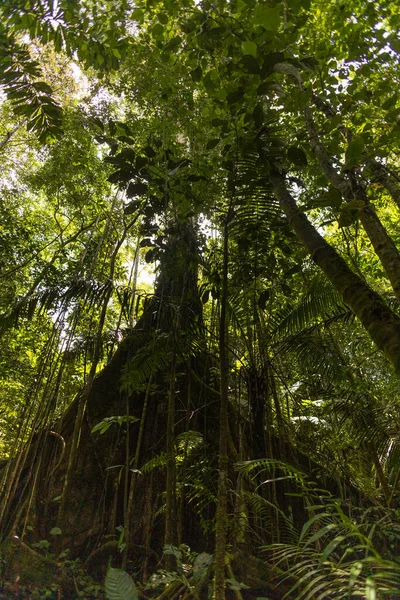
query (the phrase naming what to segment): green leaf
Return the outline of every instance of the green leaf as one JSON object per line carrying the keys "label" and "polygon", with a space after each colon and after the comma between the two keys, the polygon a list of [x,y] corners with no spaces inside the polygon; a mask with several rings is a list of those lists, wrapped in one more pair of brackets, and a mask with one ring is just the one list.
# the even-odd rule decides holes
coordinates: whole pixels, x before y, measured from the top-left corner
{"label": "green leaf", "polygon": [[267,55],[264,60],[261,70],[261,77],[263,78],[267,76],[273,72],[273,67],[280,62],[284,62],[285,58],[283,52],[274,52]]}
{"label": "green leaf", "polygon": [[270,296],[270,291],[268,290],[264,290],[260,295],[257,302],[258,306],[261,310],[265,310],[267,301],[269,300]]}
{"label": "green leaf", "polygon": [[118,140],[124,143],[132,145],[136,142],[135,141],[133,138],[123,135],[119,136],[118,135]]}
{"label": "green leaf", "polygon": [[164,33],[164,28],[162,24],[161,23],[157,23],[157,24],[153,26],[152,31],[151,29],[152,36],[158,39],[162,37]]}
{"label": "green leaf", "polygon": [[203,75],[202,67],[199,65],[191,71],[190,74],[191,77],[194,82],[199,82],[201,79]]}
{"label": "green leaf", "polygon": [[38,81],[40,82],[34,82],[32,85],[36,90],[47,94],[51,94],[53,91],[50,85],[42,81]]}
{"label": "green leaf", "polygon": [[143,10],[139,8],[135,8],[132,12],[131,16],[132,20],[136,21],[140,23],[143,22],[144,18],[144,12]]}
{"label": "green leaf", "polygon": [[327,534],[334,529],[338,527],[337,523],[331,523],[327,525],[321,528],[321,529],[311,536],[311,538],[307,541],[306,546],[311,544],[318,540],[322,537]]}
{"label": "green leaf", "polygon": [[164,46],[164,50],[174,51],[175,50],[180,46],[182,39],[180,36],[175,36]]}
{"label": "green leaf", "polygon": [[395,106],[397,101],[397,94],[394,94],[394,95],[387,99],[382,105],[382,109],[385,110],[389,110]]}
{"label": "green leaf", "polygon": [[152,248],[146,253],[145,258],[145,262],[149,264],[156,260],[159,253],[159,252],[158,248]]}
{"label": "green leaf", "polygon": [[359,217],[359,213],[360,209],[364,207],[364,202],[361,200],[354,199],[342,205],[339,220],[339,227],[347,227],[353,224],[357,221]]}
{"label": "green leaf", "polygon": [[245,55],[250,55],[256,58],[257,52],[257,46],[254,42],[250,41],[244,41],[246,42],[242,42],[241,47],[242,53]]}
{"label": "green leaf", "polygon": [[145,151],[144,152],[148,158],[153,158],[156,154],[156,152],[152,146],[149,145],[145,147],[143,151]]}
{"label": "green leaf", "polygon": [[218,139],[213,139],[208,142],[205,149],[210,150],[216,147],[220,141],[219,137]]}
{"label": "green leaf", "polygon": [[138,594],[134,583],[132,579],[125,571],[118,569],[110,568],[107,573],[105,585],[106,596],[108,600],[138,600]]}
{"label": "green leaf", "polygon": [[365,142],[364,138],[361,135],[356,137],[350,142],[346,151],[345,168],[349,169],[353,167],[359,163],[363,150],[364,150]]}
{"label": "green leaf", "polygon": [[123,148],[118,156],[120,156],[127,161],[131,163],[133,163],[136,157],[136,155],[133,149],[129,148]]}
{"label": "green leaf", "polygon": [[49,534],[54,536],[61,535],[62,532],[60,528],[58,527],[54,527],[50,530]]}
{"label": "green leaf", "polygon": [[196,30],[197,26],[196,22],[193,20],[190,19],[185,22],[181,24],[181,28],[184,33],[189,34]]}
{"label": "green leaf", "polygon": [[395,125],[391,131],[390,134],[396,138],[400,138],[400,127],[399,125]]}
{"label": "green leaf", "polygon": [[325,196],[327,200],[327,206],[329,206],[336,209],[339,209],[342,203],[342,196],[339,191],[335,188],[334,187],[330,187],[325,195]]}
{"label": "green leaf", "polygon": [[399,54],[400,54],[400,38],[393,38],[389,43],[393,51]]}
{"label": "green leaf", "polygon": [[54,42],[56,51],[59,53],[62,47],[62,36],[60,28],[58,28],[56,32]]}
{"label": "green leaf", "polygon": [[205,579],[207,575],[209,568],[213,561],[213,556],[205,552],[201,552],[203,553],[198,554],[195,559],[193,565],[193,577],[196,583],[201,581]]}
{"label": "green leaf", "polygon": [[129,170],[124,170],[122,169],[113,173],[108,177],[108,181],[115,184],[120,183],[126,183],[132,179],[132,172]]}
{"label": "green leaf", "polygon": [[134,183],[130,183],[125,194],[130,198],[134,196],[139,196],[144,194],[148,191],[148,187],[147,184],[141,182],[138,182]]}
{"label": "green leaf", "polygon": [[259,74],[260,72],[260,68],[259,64],[257,60],[254,56],[250,54],[247,54],[242,57],[242,63],[244,68],[248,73],[253,74]]}
{"label": "green leaf", "polygon": [[349,584],[348,583],[349,590],[351,590],[355,583],[363,568],[363,565],[361,561],[357,561],[351,565],[350,571]]}
{"label": "green leaf", "polygon": [[348,227],[357,222],[358,218],[358,214],[354,212],[350,212],[343,211],[340,215],[338,221],[339,228],[346,227]]}
{"label": "green leaf", "polygon": [[310,6],[310,0],[287,0],[287,5],[289,9],[290,10],[295,14],[299,13],[302,8],[306,10],[308,10]]}
{"label": "green leaf", "polygon": [[112,423],[110,422],[106,423],[103,421],[99,423],[92,428],[91,433],[94,433],[98,432],[101,434],[105,433],[108,430]]}
{"label": "green leaf", "polygon": [[116,155],[118,156],[108,156],[103,159],[104,162],[115,166],[119,166],[121,167],[126,164],[126,162],[124,158],[121,154]]}
{"label": "green leaf", "polygon": [[332,540],[329,543],[324,550],[320,558],[320,564],[322,564],[328,557],[345,538],[346,537],[342,535],[336,537]]}
{"label": "green leaf", "polygon": [[280,26],[281,22],[281,9],[279,3],[277,6],[273,7],[266,6],[265,4],[258,4],[255,9],[252,21],[254,25],[261,25],[265,29],[273,32],[277,32]]}
{"label": "green leaf", "polygon": [[307,166],[308,163],[306,153],[301,148],[293,146],[292,146],[288,148],[287,152],[287,156],[288,160],[298,167],[303,167]]}
{"label": "green leaf", "polygon": [[120,415],[114,416],[107,417],[97,424],[91,429],[91,433],[99,432],[100,434],[104,434],[110,427],[111,425],[116,424],[120,426],[124,423],[128,422],[133,423],[137,422],[139,420],[137,417],[124,415]]}
{"label": "green leaf", "polygon": [[167,24],[169,19],[168,20],[168,15],[164,13],[160,13],[158,16],[158,21],[164,25],[166,25]]}
{"label": "green leaf", "polygon": [[263,82],[257,89],[257,95],[266,95],[271,91],[273,84],[274,86],[273,82],[269,81],[265,81],[267,82]]}
{"label": "green leaf", "polygon": [[325,512],[326,513],[319,513],[310,518],[304,525],[302,529],[300,537],[300,541],[303,540],[307,532],[314,522],[320,519],[331,516],[330,514]]}
{"label": "green leaf", "polygon": [[148,164],[148,160],[147,157],[142,156],[138,156],[136,159],[135,166],[138,171],[139,171]]}
{"label": "green leaf", "polygon": [[366,600],[376,600],[376,586],[375,582],[371,577],[367,577],[365,587],[365,596]]}
{"label": "green leaf", "polygon": [[229,105],[230,104],[234,104],[243,99],[243,95],[244,91],[242,88],[239,88],[228,93],[226,99]]}
{"label": "green leaf", "polygon": [[140,201],[136,200],[134,200],[129,203],[129,204],[125,206],[124,210],[124,214],[127,215],[133,214],[138,209],[140,205]]}

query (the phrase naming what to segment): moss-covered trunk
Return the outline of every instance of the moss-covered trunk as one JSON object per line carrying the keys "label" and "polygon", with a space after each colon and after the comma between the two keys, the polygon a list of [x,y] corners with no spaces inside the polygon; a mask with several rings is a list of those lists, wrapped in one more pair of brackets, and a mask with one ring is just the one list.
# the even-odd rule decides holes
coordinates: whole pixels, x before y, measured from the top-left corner
{"label": "moss-covered trunk", "polygon": [[[186,407],[185,390],[191,389],[190,408],[194,416],[190,429],[202,428],[196,421],[197,409],[196,402],[204,402],[200,388],[205,375],[204,357],[201,353],[201,303],[198,298],[196,235],[191,225],[179,225],[166,248],[154,296],[148,301],[142,316],[103,370],[93,380],[89,389],[85,388],[53,428],[65,442],[65,451],[60,462],[59,441],[52,435],[44,446],[40,438],[31,446],[17,492],[8,504],[4,518],[11,524],[19,513],[34,529],[27,534],[31,540],[51,539],[50,530],[58,524],[57,513],[65,478],[68,472],[68,493],[64,496],[62,510],[62,530],[63,546],[70,548],[73,554],[88,554],[105,542],[104,534],[115,535],[115,546],[119,535],[115,528],[122,525],[129,514],[129,540],[133,551],[147,562],[149,558],[149,542],[156,551],[161,551],[165,537],[163,518],[153,521],[157,511],[161,513],[166,481],[162,458],[168,442],[168,455],[173,456],[175,417],[170,405],[176,394]],[[93,427],[107,417],[126,415],[128,406],[129,415],[138,419],[129,429],[129,447],[126,449],[126,423],[111,425],[105,434],[91,433]],[[148,468],[141,476],[131,472],[126,475],[128,469],[138,469],[156,457],[160,458],[161,468],[154,471]],[[40,470],[34,495],[30,500],[30,473],[38,466]],[[168,540],[176,524],[171,522],[174,512],[169,509]],[[76,424],[78,418],[80,428],[79,445],[76,444]],[[71,448],[74,454],[74,469],[69,468]],[[181,433],[185,427],[182,418],[176,432]],[[168,477],[169,488],[176,486],[174,478]],[[121,382],[124,376],[128,384],[121,392]],[[191,339],[196,336],[196,350],[192,350]],[[169,489],[170,498],[175,496],[175,489]],[[191,370],[185,369],[190,357]],[[179,309],[179,328],[175,317]],[[82,415],[82,396],[86,402]],[[132,477],[132,493],[128,494]]]}

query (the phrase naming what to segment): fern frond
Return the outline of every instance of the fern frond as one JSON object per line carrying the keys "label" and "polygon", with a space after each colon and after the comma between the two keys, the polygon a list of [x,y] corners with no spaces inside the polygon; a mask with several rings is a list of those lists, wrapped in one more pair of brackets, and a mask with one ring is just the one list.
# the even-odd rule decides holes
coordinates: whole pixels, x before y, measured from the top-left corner
{"label": "fern frond", "polygon": [[161,453],[151,459],[144,464],[140,467],[140,471],[143,475],[149,473],[155,469],[162,469],[166,467],[167,461],[167,453]]}
{"label": "fern frond", "polygon": [[283,473],[284,476],[295,480],[302,486],[306,487],[310,485],[307,477],[303,472],[289,464],[272,458],[260,458],[255,460],[242,461],[235,464],[235,470],[242,474],[254,479],[264,472],[273,472],[277,470]]}
{"label": "fern frond", "polygon": [[171,333],[155,332],[153,336],[146,345],[144,345],[128,363],[124,367],[121,379],[121,390],[131,393],[139,391],[143,391],[148,383],[155,374],[160,371],[167,371],[170,365],[173,353],[173,344],[175,341]]}
{"label": "fern frond", "polygon": [[[347,516],[338,501],[332,500],[327,504],[323,504],[319,507],[312,507],[314,512],[319,510],[306,523],[296,544],[274,544],[264,547],[264,551],[271,553],[275,564],[285,564],[285,575],[280,578],[285,581],[292,576],[296,581],[286,596],[307,600],[330,597],[334,598],[365,597],[390,597],[398,591],[400,580],[400,564],[382,558],[372,542],[371,525],[362,519],[358,525],[354,519]],[[366,591],[369,587],[370,593]]]}

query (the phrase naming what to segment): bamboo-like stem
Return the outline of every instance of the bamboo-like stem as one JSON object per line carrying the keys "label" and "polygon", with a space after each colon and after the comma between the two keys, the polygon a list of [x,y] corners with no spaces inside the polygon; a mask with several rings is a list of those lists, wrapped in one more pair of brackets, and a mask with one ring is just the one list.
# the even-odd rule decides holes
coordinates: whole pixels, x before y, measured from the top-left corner
{"label": "bamboo-like stem", "polygon": [[[112,283],[114,275],[116,260],[119,250],[126,236],[126,228],[123,234],[116,244],[110,261],[109,280],[110,284],[103,300],[96,335],[93,358],[88,377],[82,392],[79,397],[73,432],[72,436],[69,457],[63,486],[57,520],[59,528],[63,531],[66,515],[66,508],[72,482],[71,479],[75,468],[83,421],[89,396],[91,391],[96,374],[98,363],[100,359],[102,334],[105,322],[108,305],[112,292]],[[106,223],[100,243],[102,245],[109,232],[111,218],[117,198],[115,195],[110,211],[109,218]],[[62,536],[60,536],[60,547],[61,549]]]}
{"label": "bamboo-like stem", "polygon": [[[136,445],[135,454],[132,466],[132,470],[129,489],[129,493],[127,503],[127,508],[124,526],[125,547],[124,550],[122,564],[122,568],[125,570],[129,547],[132,544],[131,525],[133,514],[136,479],[138,468],[143,437],[146,419],[148,403],[151,390],[153,373],[151,374],[147,385],[145,395],[139,429]],[[130,468],[129,461],[126,467],[129,473]]]}
{"label": "bamboo-like stem", "polygon": [[225,600],[225,564],[227,529],[228,483],[228,375],[227,339],[228,331],[227,313],[228,291],[228,263],[229,255],[228,251],[229,229],[229,212],[225,219],[223,235],[223,260],[222,287],[220,311],[219,343],[220,381],[220,419],[219,454],[218,498],[216,516],[215,545],[215,562],[214,569],[215,575],[213,600]]}
{"label": "bamboo-like stem", "polygon": [[[170,376],[170,381],[168,393],[168,409],[166,439],[166,451],[167,455],[166,476],[166,508],[164,545],[175,545],[176,529],[175,517],[176,513],[176,474],[175,451],[174,440],[175,442],[175,400],[176,358],[176,354],[174,349],[172,360]],[[165,559],[166,568],[171,569],[175,568],[175,557],[171,554],[166,554]]]}

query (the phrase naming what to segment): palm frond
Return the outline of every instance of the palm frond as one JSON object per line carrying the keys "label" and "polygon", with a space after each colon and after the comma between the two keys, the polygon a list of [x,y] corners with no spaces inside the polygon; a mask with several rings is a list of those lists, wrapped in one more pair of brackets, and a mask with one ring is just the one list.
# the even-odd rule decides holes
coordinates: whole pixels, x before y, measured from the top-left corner
{"label": "palm frond", "polygon": [[[342,508],[340,501],[331,498],[317,506],[310,507],[311,517],[304,525],[297,542],[288,544],[282,543],[265,546],[263,550],[272,555],[274,563],[278,565],[284,564],[285,575],[281,576],[282,581],[293,577],[296,582],[285,596],[299,600],[315,600],[330,597],[335,598],[363,597],[372,598],[391,597],[398,591],[400,580],[400,564],[394,561],[383,559],[374,544],[373,533],[376,525],[366,518],[369,511],[351,518]],[[380,518],[380,527],[384,523]]]}
{"label": "palm frond", "polygon": [[344,366],[341,356],[338,355],[336,346],[330,338],[322,335],[316,327],[311,327],[281,341],[273,346],[274,351],[276,355],[283,353],[288,355],[295,356],[297,361],[301,366],[303,373],[318,374],[319,380],[334,380],[343,368]]}
{"label": "palm frond", "polygon": [[280,539],[286,539],[288,543],[294,541],[298,534],[298,532],[290,518],[273,502],[255,492],[245,491],[243,494],[243,498],[248,506],[251,508],[254,518],[262,521],[262,528],[268,531],[275,527],[278,519],[279,525],[279,531]]}
{"label": "palm frond", "polygon": [[164,469],[167,464],[167,453],[160,453],[151,459],[141,466],[140,471],[143,475],[151,472],[155,469]]}
{"label": "palm frond", "polygon": [[281,311],[275,319],[276,324],[273,333],[274,337],[279,339],[293,335],[304,329],[309,325],[329,321],[333,319],[349,318],[350,311],[343,303],[338,293],[333,287],[328,280],[319,275],[313,278],[307,291],[295,306],[288,305],[285,309]]}
{"label": "palm frond", "polygon": [[387,450],[391,438],[390,434],[393,424],[392,418],[382,410],[382,405],[367,392],[359,392],[351,390],[341,398],[333,400],[329,403],[329,409],[339,417],[342,426],[345,424],[348,428],[355,445],[361,446],[366,443],[372,443],[379,453],[383,453]]}
{"label": "palm frond", "polygon": [[310,485],[308,478],[302,471],[289,464],[279,460],[271,458],[259,458],[254,460],[242,461],[235,464],[235,470],[242,474],[243,474],[254,480],[259,477],[262,473],[273,473],[277,471],[281,472],[285,478],[295,480],[302,488],[308,488]]}
{"label": "palm frond", "polygon": [[16,327],[21,319],[26,319],[31,320],[36,312],[56,310],[62,305],[67,306],[74,301],[80,299],[92,303],[99,303],[112,290],[112,282],[101,283],[95,280],[81,279],[79,280],[70,281],[63,282],[51,287],[48,287],[37,293],[16,300],[15,305],[6,313],[0,316],[0,334],[9,328]]}

